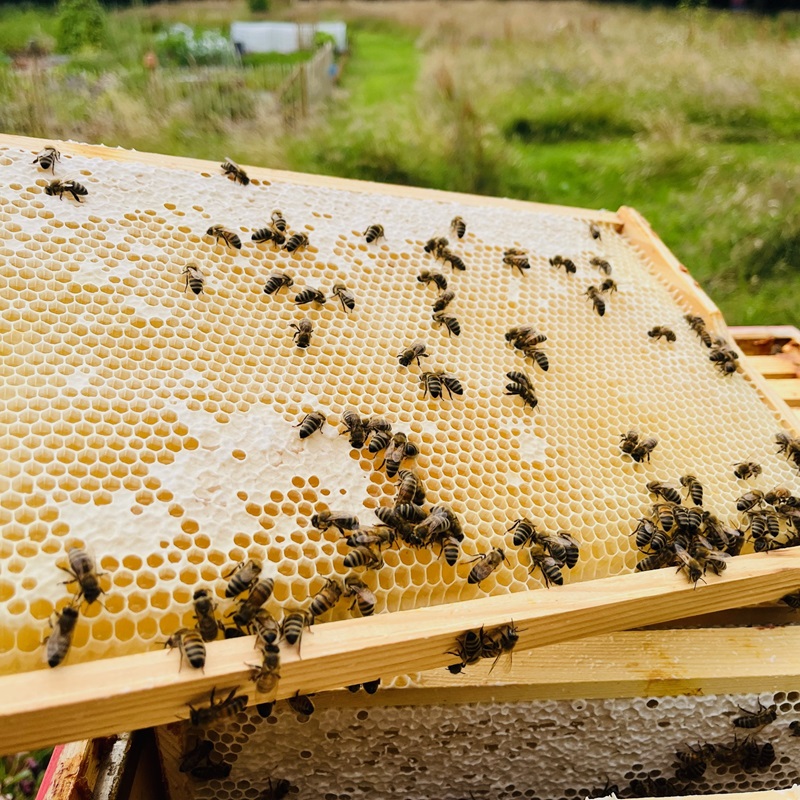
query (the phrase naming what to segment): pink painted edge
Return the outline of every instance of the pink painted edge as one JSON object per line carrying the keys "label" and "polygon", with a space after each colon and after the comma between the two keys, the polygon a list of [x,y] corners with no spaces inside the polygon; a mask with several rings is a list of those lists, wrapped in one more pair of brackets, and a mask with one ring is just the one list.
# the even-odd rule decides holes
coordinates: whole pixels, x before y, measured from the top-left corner
{"label": "pink painted edge", "polygon": [[58,767],[61,755],[64,749],[65,745],[57,745],[54,749],[49,762],[41,783],[35,800],[45,800],[48,791],[52,784],[55,773]]}

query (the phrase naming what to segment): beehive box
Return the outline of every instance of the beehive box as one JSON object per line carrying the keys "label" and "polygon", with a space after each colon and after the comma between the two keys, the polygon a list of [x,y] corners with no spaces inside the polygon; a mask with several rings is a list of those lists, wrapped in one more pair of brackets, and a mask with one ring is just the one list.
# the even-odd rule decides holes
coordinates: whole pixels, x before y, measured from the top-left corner
{"label": "beehive box", "polygon": [[[706,486],[707,508],[728,519],[747,484],[732,476],[733,462],[756,459],[763,466],[760,487],[798,486],[791,464],[775,454],[774,434],[794,424],[786,410],[752,370],[722,377],[682,318],[688,312],[704,314],[711,329],[724,335],[724,324],[715,308],[630,209],[613,214],[253,170],[249,186],[234,184],[215,165],[64,144],[55,175],[79,180],[89,192],[81,203],[44,194],[49,178],[30,163],[41,142],[7,139],[0,146],[0,264],[3,286],[3,529],[0,557],[1,673],[44,669],[41,646],[50,614],[70,600],[59,570],[72,543],[88,547],[107,576],[103,606],[92,604],[78,624],[68,664],[151,650],[182,625],[192,625],[191,592],[206,585],[222,596],[222,575],[247,558],[259,558],[274,581],[273,609],[306,602],[330,576],[341,575],[347,549],[337,532],[311,528],[311,515],[327,510],[351,512],[368,525],[375,507],[391,503],[395,487],[375,460],[334,433],[344,408],[385,417],[419,445],[416,465],[431,503],[446,503],[463,519],[465,538],[456,568],[428,550],[388,549],[381,570],[364,573],[383,613],[524,591],[543,585],[540,575],[511,544],[507,529],[518,517],[531,517],[550,531],[569,530],[582,551],[567,583],[631,572],[638,558],[629,533],[652,502],[643,484],[695,472]],[[396,354],[414,341],[424,341],[431,355],[424,369],[443,369],[463,382],[464,396],[436,400],[423,396],[418,367],[399,367]],[[415,279],[423,269],[444,271],[456,296],[449,309],[462,323],[458,338],[431,324],[434,291]],[[249,241],[277,207],[310,244],[293,254]],[[547,335],[548,372],[523,360],[504,340],[509,327],[525,323]],[[330,299],[322,308],[295,307],[293,294],[312,285],[328,294],[340,282],[356,297],[352,314]],[[633,427],[660,439],[649,463],[635,464],[619,452],[619,435]],[[618,288],[600,318],[584,293],[605,278],[589,261],[594,255],[610,261]],[[503,547],[509,560],[478,586],[467,583],[471,557]],[[507,371],[527,369],[539,399],[535,410],[504,394]],[[427,238],[446,234],[468,269],[452,272],[423,250]],[[293,426],[314,409],[328,415],[327,429],[301,442]],[[229,225],[242,236],[241,251],[214,242],[204,231],[213,224]],[[309,349],[296,348],[290,326],[306,316],[316,328]],[[293,289],[266,296],[263,283],[274,270],[292,273]],[[207,790],[251,798],[264,789],[242,779]],[[508,246],[526,250],[532,267],[523,275],[501,261]],[[186,291],[182,272],[196,264],[206,280],[200,297]],[[646,332],[656,324],[675,329],[677,342],[652,341]],[[367,245],[362,232],[373,222],[385,225],[386,238]],[[460,214],[468,224],[463,241],[448,234],[449,221]],[[557,253],[576,261],[575,276],[548,264]],[[323,622],[353,615],[343,602]],[[256,734],[249,720],[236,736]]]}

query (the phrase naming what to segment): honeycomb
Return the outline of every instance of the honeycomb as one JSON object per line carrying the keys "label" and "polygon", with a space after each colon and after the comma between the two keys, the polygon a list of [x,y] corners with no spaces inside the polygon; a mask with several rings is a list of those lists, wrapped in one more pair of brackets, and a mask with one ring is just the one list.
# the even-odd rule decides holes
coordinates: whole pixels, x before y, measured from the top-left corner
{"label": "honeycomb", "polygon": [[[682,318],[688,310],[640,252],[609,224],[600,223],[601,240],[590,237],[588,218],[541,210],[392,193],[365,193],[284,175],[237,186],[213,163],[203,171],[81,155],[64,145],[56,176],[74,178],[89,190],[81,203],[44,194],[50,176],[32,165],[32,151],[0,145],[0,334],[2,341],[0,516],[0,673],[45,667],[41,642],[50,616],[71,597],[61,571],[69,546],[81,546],[96,555],[106,594],[82,613],[66,664],[156,648],[181,625],[192,626],[191,596],[206,585],[223,598],[222,576],[237,562],[256,557],[276,583],[271,607],[302,603],[342,570],[347,548],[336,530],[314,530],[309,518],[323,509],[355,514],[369,525],[376,507],[391,503],[396,483],[378,468],[382,457],[351,449],[335,429],[344,408],[387,418],[421,448],[415,463],[431,502],[447,503],[461,517],[465,533],[460,563],[451,568],[432,550],[388,549],[383,568],[364,577],[377,596],[376,613],[540,587],[543,579],[511,545],[506,529],[519,517],[531,517],[549,530],[567,529],[580,542],[581,558],[565,579],[572,582],[633,571],[638,555],[628,535],[652,502],[644,483],[694,472],[706,487],[706,506],[725,521],[746,486],[797,488],[796,475],[771,442],[780,424],[745,376],[722,377]],[[424,399],[417,366],[399,367],[396,355],[416,340],[427,343],[426,370],[441,369],[462,381],[463,397]],[[431,307],[437,292],[415,280],[420,270],[444,270],[456,297],[448,308],[462,323],[458,338],[432,325]],[[277,208],[311,243],[291,254],[249,240]],[[547,335],[548,372],[528,363],[504,341],[506,329],[529,323]],[[446,235],[455,214],[467,220],[467,236],[450,244],[468,268],[452,274],[422,248],[431,235]],[[588,261],[595,255],[610,261],[619,292],[608,297],[606,316],[599,317],[583,292],[604,278]],[[619,452],[619,434],[633,427],[660,439],[649,463],[636,464]],[[503,546],[509,560],[479,585],[468,585],[469,557]],[[532,411],[504,392],[507,370],[527,369],[540,402]],[[293,426],[314,409],[327,414],[329,425],[302,442]],[[210,225],[234,228],[245,242],[239,252],[205,235]],[[294,307],[294,294],[313,285],[330,297],[325,306]],[[290,325],[307,316],[315,329],[309,349],[295,347]],[[759,460],[764,473],[749,484],[734,478],[731,464]],[[523,275],[502,262],[505,247],[528,252],[531,268]],[[295,286],[267,297],[264,282],[275,271],[290,272]],[[196,264],[206,281],[202,295],[184,291],[184,269]],[[348,314],[329,293],[338,282],[354,293],[356,310]],[[677,342],[652,341],[645,333],[658,323],[678,332]],[[555,253],[575,260],[577,275],[550,267]],[[362,231],[379,221],[387,237],[367,246]],[[355,613],[342,602],[323,621]]]}
{"label": "honeycomb", "polygon": [[[784,789],[800,783],[800,737],[793,736],[788,724],[800,718],[800,695],[797,691],[734,696],[684,696],[623,699],[482,703],[420,707],[380,705],[380,690],[372,702],[339,704],[334,693],[316,698],[317,708],[312,717],[300,717],[281,701],[264,720],[252,709],[204,734],[214,745],[213,759],[233,766],[226,780],[195,781],[176,774],[173,763],[168,766],[171,796],[203,800],[258,800],[271,781],[287,780],[294,786],[287,798],[322,798],[326,800],[355,800],[392,797],[401,800],[528,798],[563,800],[599,796],[607,780],[618,787],[618,796],[631,797],[630,781],[665,778],[674,783],[673,794],[709,794]],[[735,738],[731,719],[742,714],[737,708],[755,709],[759,702],[778,705],[778,719],[753,737],[759,744],[772,743],[776,760],[766,768],[744,770],[740,764],[709,763],[700,781],[676,781],[676,751],[704,742],[730,746]],[[158,730],[162,755],[180,739],[180,724]]]}

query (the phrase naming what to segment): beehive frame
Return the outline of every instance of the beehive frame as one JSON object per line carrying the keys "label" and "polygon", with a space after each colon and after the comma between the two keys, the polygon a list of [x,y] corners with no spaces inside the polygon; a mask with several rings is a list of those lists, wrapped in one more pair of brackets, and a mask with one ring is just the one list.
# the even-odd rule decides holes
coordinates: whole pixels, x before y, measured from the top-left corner
{"label": "beehive frame", "polygon": [[[41,743],[46,728],[63,733],[76,708],[84,708],[94,721],[70,729],[69,738],[163,722],[171,718],[190,699],[195,699],[217,683],[235,684],[241,680],[244,649],[236,641],[214,644],[216,670],[208,669],[205,676],[174,675],[174,665],[158,665],[152,654],[127,657],[116,682],[110,683],[100,699],[98,689],[68,695],[65,687],[83,684],[92,674],[92,664],[63,668],[59,674],[20,676],[3,680],[4,694],[26,700],[3,717],[4,729],[12,738],[3,750]],[[458,195],[446,193],[282,173],[248,168],[252,175],[264,181],[356,191],[360,193],[526,211],[541,209],[551,214],[597,222],[617,228],[650,262],[687,307],[704,316],[715,331],[725,332],[720,313],[635,211],[623,207],[616,214]],[[703,608],[728,608],[736,605],[737,582],[753,589],[753,599],[775,599],[798,584],[796,557],[790,553],[781,553],[779,559],[773,555],[767,567],[762,556],[746,557],[727,580],[692,593],[671,576],[628,576],[612,581],[607,608],[616,613],[622,592],[647,585],[664,601],[649,617],[643,613],[644,606],[654,608],[651,596],[639,595],[635,620],[657,621],[690,614]],[[498,598],[476,601],[474,616],[467,613],[464,602],[458,608],[467,615],[440,625],[448,616],[446,608],[432,610],[428,618],[435,621],[430,632],[437,631],[442,640],[429,639],[430,649],[411,662],[395,663],[393,670],[387,665],[385,653],[380,656],[381,669],[388,674],[442,665],[441,643],[473,619],[475,626],[497,613],[497,620],[551,618],[563,627],[563,617],[558,617],[570,592],[574,592],[576,618],[585,620],[574,628],[547,636],[539,627],[520,647],[568,639],[589,631],[612,630],[628,626],[618,619],[602,629],[585,600],[587,587],[571,587],[558,593],[552,616],[540,610],[526,616],[526,598],[519,594],[499,603]],[[57,143],[67,153],[125,163],[136,163],[158,168],[214,173],[218,167],[204,162],[148,155],[68,143]],[[283,697],[297,689],[330,688],[338,684],[336,674],[325,681],[307,683],[313,670],[313,648],[309,646],[308,665],[299,666],[295,682],[289,661],[281,690]],[[744,373],[779,422],[796,431],[796,420],[757,373],[745,366]],[[35,152],[48,142],[4,136],[0,145]],[[332,654],[347,660],[343,647],[326,650],[320,641],[320,674],[330,669]],[[145,666],[149,673],[148,681],[131,695],[130,678]],[[370,638],[382,627],[373,620],[358,621],[353,630],[369,631]],[[123,724],[118,713],[121,693],[129,693],[129,715]],[[416,616],[411,616],[407,628],[417,631],[412,641],[422,641]],[[34,686],[42,699],[37,703],[28,702]],[[537,595],[537,605],[548,606],[548,601]],[[164,680],[151,678],[163,670]],[[40,692],[45,681],[50,684],[47,692]],[[49,714],[59,706],[56,718]],[[595,589],[602,594],[601,581]]]}

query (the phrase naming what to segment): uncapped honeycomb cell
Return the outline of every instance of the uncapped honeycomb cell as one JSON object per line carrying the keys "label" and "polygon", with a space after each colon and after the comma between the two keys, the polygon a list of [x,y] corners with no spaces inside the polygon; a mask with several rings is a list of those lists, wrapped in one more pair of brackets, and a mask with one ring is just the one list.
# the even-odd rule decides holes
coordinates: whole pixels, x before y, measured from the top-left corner
{"label": "uncapped honeycomb cell", "polygon": [[[181,782],[178,795],[196,800],[212,800],[223,795],[234,800],[265,796],[270,781],[287,780],[292,786],[290,797],[320,797],[332,800],[354,800],[392,796],[404,800],[520,798],[567,800],[595,795],[605,787],[631,797],[630,781],[668,780],[673,794],[713,794],[760,790],[788,789],[800,782],[800,738],[792,736],[788,725],[798,716],[786,693],[737,696],[685,696],[625,699],[482,703],[418,707],[381,705],[379,692],[370,703],[362,691],[342,705],[334,695],[318,696],[315,714],[300,718],[284,701],[277,703],[266,720],[254,709],[207,730],[204,736],[214,744],[213,759],[231,765],[227,780]],[[676,752],[704,742],[728,749],[734,744],[733,718],[742,715],[738,707],[755,710],[759,704],[778,704],[777,720],[752,736],[755,742],[774,747],[774,762],[759,768],[710,758],[699,780],[676,779]],[[174,737],[182,726],[159,731],[159,737]],[[175,764],[166,773],[176,775]]]}
{"label": "uncapped honeycomb cell", "polygon": [[[347,548],[336,531],[316,532],[309,519],[324,509],[356,514],[364,527],[376,521],[373,509],[393,503],[396,482],[381,469],[383,453],[354,452],[338,431],[343,409],[385,417],[420,446],[415,463],[431,503],[445,502],[461,517],[465,535],[460,562],[451,568],[437,552],[389,549],[379,572],[357,570],[377,593],[376,613],[538,587],[544,582],[505,532],[518,517],[529,517],[550,531],[567,530],[580,542],[581,556],[567,583],[631,571],[638,559],[628,534],[652,502],[643,485],[694,472],[706,486],[706,507],[727,521],[748,484],[733,478],[731,464],[744,459],[760,461],[765,471],[752,486],[798,488],[791,466],[773,452],[777,421],[742,375],[722,378],[682,318],[687,311],[625,236],[602,224],[602,240],[591,239],[587,220],[547,212],[358,193],[285,181],[236,186],[214,167],[201,174],[63,153],[64,164],[89,190],[82,203],[45,195],[47,180],[26,151],[3,148],[0,175],[0,345],[2,349],[0,511],[0,622],[15,644],[0,656],[0,672],[44,667],[41,643],[49,610],[62,607],[75,587],[63,586],[67,549],[76,542],[98,557],[104,603],[79,621],[68,663],[144,650],[191,620],[191,593],[210,585],[226,612],[223,578],[239,560],[260,559],[277,586],[270,607],[305,603],[332,575],[342,575]],[[417,340],[428,346],[422,370],[442,369],[462,382],[464,396],[425,398],[418,365],[399,366],[396,355]],[[250,241],[250,233],[265,226],[274,207],[282,210],[291,232],[306,231],[310,245],[292,254]],[[527,361],[504,340],[506,329],[529,323],[545,334],[549,371]],[[455,296],[446,311],[460,321],[460,337],[431,320],[437,290],[416,280],[422,269],[445,273]],[[467,221],[466,238],[450,242],[468,269],[456,272],[422,249],[432,235],[446,235],[456,213]],[[584,290],[604,277],[588,261],[594,254],[610,261],[619,292],[608,297],[605,317],[595,314]],[[635,464],[619,454],[618,435],[633,427],[660,439],[650,463]],[[469,558],[502,546],[508,560],[478,586],[468,584]],[[509,370],[526,370],[539,398],[535,410],[504,394]],[[314,409],[328,415],[324,429],[301,442],[294,425]],[[211,224],[227,225],[242,235],[240,252],[205,235]],[[532,267],[522,276],[501,261],[509,245],[527,250]],[[315,328],[308,349],[295,346],[291,325],[306,316]],[[323,307],[294,305],[296,293],[316,286],[329,298]],[[287,271],[295,283],[268,297],[263,286],[272,272]],[[201,296],[185,290],[185,266],[196,265],[206,281]],[[355,309],[347,314],[331,290],[341,282],[355,295]],[[652,341],[645,333],[655,324],[672,326],[678,342]],[[374,221],[385,225],[386,238],[368,246],[361,233]],[[574,259],[579,272],[570,276],[547,261],[558,253]],[[342,601],[322,621],[356,614]]]}

